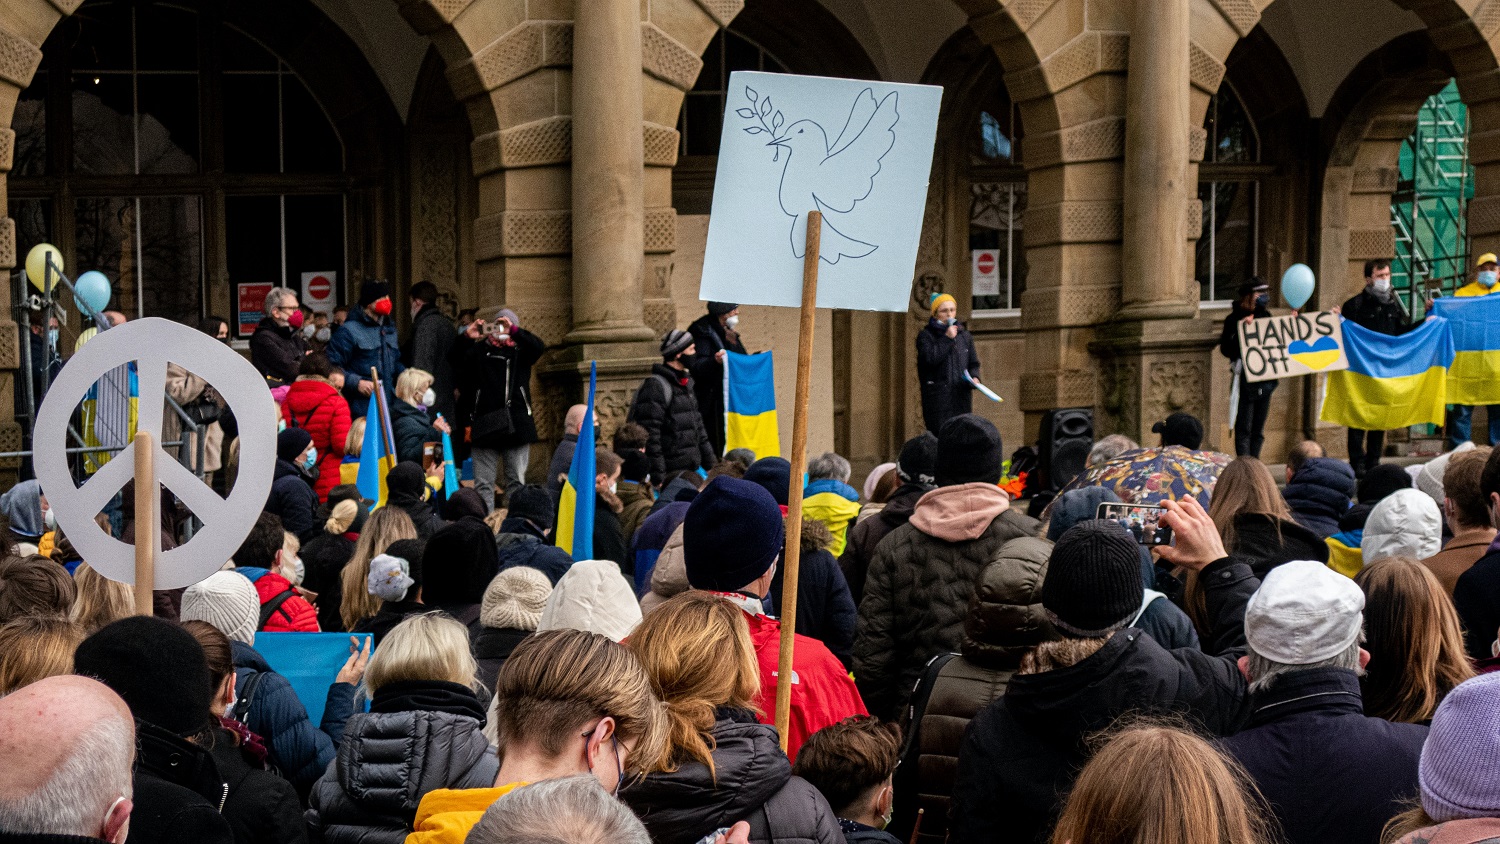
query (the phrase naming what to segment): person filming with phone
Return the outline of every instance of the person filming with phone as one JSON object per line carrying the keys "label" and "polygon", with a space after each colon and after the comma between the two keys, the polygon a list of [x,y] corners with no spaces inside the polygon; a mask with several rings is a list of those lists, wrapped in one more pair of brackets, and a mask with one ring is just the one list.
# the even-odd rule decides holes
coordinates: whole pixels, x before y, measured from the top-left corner
{"label": "person filming with phone", "polygon": [[530,397],[531,370],[547,347],[542,339],[521,327],[519,317],[509,308],[500,308],[492,320],[474,320],[456,339],[450,354],[459,391],[459,417],[468,420],[467,438],[472,450],[475,487],[488,510],[494,510],[497,470],[502,462],[506,494],[524,485],[531,445],[539,440]]}

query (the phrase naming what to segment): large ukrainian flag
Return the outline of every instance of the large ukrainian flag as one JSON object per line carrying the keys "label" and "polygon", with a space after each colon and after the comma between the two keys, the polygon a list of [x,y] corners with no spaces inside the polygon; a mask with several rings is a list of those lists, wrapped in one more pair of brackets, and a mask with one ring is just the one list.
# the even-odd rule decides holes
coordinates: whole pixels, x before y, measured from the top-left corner
{"label": "large ukrainian flag", "polygon": [[726,351],[725,370],[725,451],[737,448],[749,448],[758,457],[779,456],[779,431],[776,407],[773,357],[770,351],[750,356]]}
{"label": "large ukrainian flag", "polygon": [[1440,424],[1444,421],[1447,369],[1455,357],[1452,334],[1446,319],[1431,320],[1401,336],[1389,336],[1363,328],[1347,319],[1341,320],[1349,369],[1328,374],[1327,392],[1321,414],[1321,420],[1362,430],[1387,430],[1421,423]]}
{"label": "large ukrainian flag", "polygon": [[1447,320],[1452,334],[1455,354],[1448,372],[1446,401],[1451,404],[1472,405],[1500,404],[1500,294],[1464,298],[1440,298],[1434,302],[1433,313]]}
{"label": "large ukrainian flag", "polygon": [[595,432],[594,408],[596,383],[596,362],[591,362],[588,400],[571,466],[560,497],[555,543],[557,547],[568,550],[574,560],[593,560],[593,539],[596,495]]}

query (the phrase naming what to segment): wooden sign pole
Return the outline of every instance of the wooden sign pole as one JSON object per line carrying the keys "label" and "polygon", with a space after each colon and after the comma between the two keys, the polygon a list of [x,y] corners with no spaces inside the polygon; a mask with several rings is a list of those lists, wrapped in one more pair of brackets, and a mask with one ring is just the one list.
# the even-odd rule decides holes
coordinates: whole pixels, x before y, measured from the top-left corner
{"label": "wooden sign pole", "polygon": [[134,538],[135,565],[134,588],[135,611],[137,615],[153,616],[153,587],[155,579],[155,564],[161,536],[160,496],[154,468],[155,449],[150,431],[137,431],[134,440],[135,511]]}
{"label": "wooden sign pole", "polygon": [[807,213],[807,226],[795,391],[791,464],[785,548],[782,573],[783,587],[780,599],[780,644],[774,721],[784,753],[788,745],[791,691],[802,525],[803,485],[806,463],[808,406],[813,349],[822,216],[819,210]]}

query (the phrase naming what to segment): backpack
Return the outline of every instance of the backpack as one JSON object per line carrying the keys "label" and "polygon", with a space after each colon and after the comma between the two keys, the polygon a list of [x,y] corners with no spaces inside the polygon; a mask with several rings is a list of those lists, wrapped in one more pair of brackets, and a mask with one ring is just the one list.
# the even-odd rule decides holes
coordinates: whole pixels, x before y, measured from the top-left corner
{"label": "backpack", "polygon": [[293,620],[289,613],[281,607],[285,602],[296,595],[295,589],[289,588],[262,605],[259,616],[257,631],[264,631],[267,623],[276,612],[280,610],[289,623]]}
{"label": "backpack", "polygon": [[641,397],[645,389],[645,385],[653,380],[660,384],[664,392],[664,402],[668,409],[665,421],[670,422],[670,405],[673,393],[671,384],[666,377],[653,372],[636,392],[632,399],[627,412],[627,422],[638,422],[638,410]]}

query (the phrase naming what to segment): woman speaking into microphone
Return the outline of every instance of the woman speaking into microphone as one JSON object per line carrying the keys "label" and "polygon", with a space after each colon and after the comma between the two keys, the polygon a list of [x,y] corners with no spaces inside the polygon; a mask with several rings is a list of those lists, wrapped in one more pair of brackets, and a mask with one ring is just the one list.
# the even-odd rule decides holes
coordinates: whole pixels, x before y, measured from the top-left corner
{"label": "woman speaking into microphone", "polygon": [[974,347],[972,336],[957,319],[957,303],[953,296],[945,293],[934,293],[927,302],[932,316],[916,338],[917,368],[920,385],[924,420],[928,429],[936,435],[945,421],[955,416],[972,412],[972,392],[979,379],[980,362]]}

